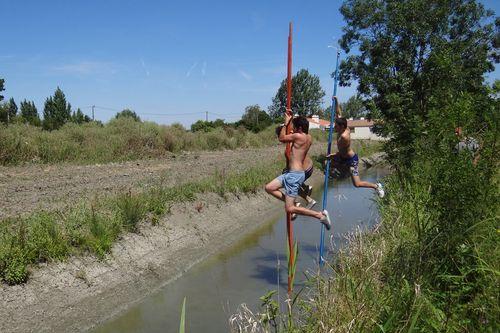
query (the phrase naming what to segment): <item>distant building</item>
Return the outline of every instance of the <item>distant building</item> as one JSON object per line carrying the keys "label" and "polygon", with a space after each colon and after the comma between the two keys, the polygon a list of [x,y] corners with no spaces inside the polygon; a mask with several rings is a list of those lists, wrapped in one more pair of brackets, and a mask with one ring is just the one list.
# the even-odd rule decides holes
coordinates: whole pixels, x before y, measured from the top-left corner
{"label": "distant building", "polygon": [[381,137],[371,131],[374,124],[373,120],[368,120],[362,117],[359,119],[351,119],[353,118],[348,119],[348,126],[351,131],[351,138],[354,139],[382,140],[385,140],[385,138]]}
{"label": "distant building", "polygon": [[309,118],[306,119],[309,121],[309,129],[317,129],[326,130],[329,128],[330,124],[330,122],[322,119],[320,119],[318,115],[314,115]]}
{"label": "distant building", "polygon": [[[351,131],[351,139],[374,140],[384,140],[386,139],[379,136],[372,132],[372,128],[374,124],[373,120],[368,120],[364,118],[357,119],[350,118],[348,121],[348,126]],[[309,129],[315,129],[328,130],[331,122],[318,118],[320,117],[316,115],[311,116],[313,117],[308,118],[309,124]]]}

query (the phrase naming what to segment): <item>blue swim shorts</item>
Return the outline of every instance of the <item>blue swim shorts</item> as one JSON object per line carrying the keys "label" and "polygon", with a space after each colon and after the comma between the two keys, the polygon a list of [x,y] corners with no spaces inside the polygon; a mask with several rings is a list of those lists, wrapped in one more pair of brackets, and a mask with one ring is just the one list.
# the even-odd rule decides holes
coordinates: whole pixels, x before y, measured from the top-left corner
{"label": "blue swim shorts", "polygon": [[289,171],[285,173],[277,177],[277,178],[285,189],[286,196],[295,197],[298,195],[299,188],[305,180],[305,175],[304,171]]}
{"label": "blue swim shorts", "polygon": [[334,162],[334,167],[339,168],[345,167],[349,167],[351,175],[354,176],[359,176],[359,172],[358,168],[359,162],[358,156],[359,155],[355,154],[350,158],[342,158],[339,154],[335,154],[333,158]]}

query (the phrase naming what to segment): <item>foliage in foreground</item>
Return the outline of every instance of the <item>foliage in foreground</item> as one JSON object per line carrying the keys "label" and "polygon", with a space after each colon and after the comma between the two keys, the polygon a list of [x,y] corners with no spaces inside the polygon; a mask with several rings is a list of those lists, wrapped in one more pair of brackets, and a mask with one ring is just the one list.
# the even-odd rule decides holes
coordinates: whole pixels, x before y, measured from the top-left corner
{"label": "foliage in foreground", "polygon": [[[472,118],[479,122],[484,122],[484,109],[489,107],[487,87],[484,74],[494,70],[494,64],[499,62],[500,32],[500,20],[478,0],[447,0],[443,1],[427,0],[381,1],[377,0],[345,0],[340,9],[346,23],[340,45],[347,54],[354,50],[341,64],[341,84],[347,85],[356,80],[359,84],[357,89],[363,99],[371,117],[380,121],[374,131],[391,139],[387,143],[387,151],[390,162],[402,169],[411,166],[418,153],[418,139],[436,124],[436,119],[428,116],[433,112],[442,112],[444,118],[450,119],[448,130],[452,132],[454,127],[463,126]],[[456,112],[453,116],[446,114],[452,104],[465,99],[471,101],[475,112],[465,113]]]}
{"label": "foliage in foreground", "polygon": [[278,173],[283,161],[274,161],[269,164],[264,164],[236,173],[227,173],[222,170],[202,180],[173,187],[164,187],[160,185],[145,192],[137,193],[128,192],[111,198],[96,198],[91,204],[85,203],[63,211],[47,212],[39,212],[23,218],[8,219],[0,222],[0,279],[9,284],[17,284],[25,282],[29,277],[29,264],[61,260],[75,254],[90,253],[102,258],[110,251],[113,245],[123,232],[136,232],[141,222],[156,224],[160,218],[169,212],[172,204],[181,202],[194,201],[200,193],[212,192],[224,196],[239,193],[254,193],[267,181]]}

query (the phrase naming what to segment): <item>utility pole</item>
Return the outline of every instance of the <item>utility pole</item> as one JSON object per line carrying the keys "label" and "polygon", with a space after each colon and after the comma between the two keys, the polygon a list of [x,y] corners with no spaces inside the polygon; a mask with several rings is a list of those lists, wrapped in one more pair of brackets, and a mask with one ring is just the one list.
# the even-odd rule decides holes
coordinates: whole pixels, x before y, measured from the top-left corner
{"label": "utility pole", "polygon": [[92,105],[92,120],[94,121],[95,120],[94,115],[94,111],[95,105]]}
{"label": "utility pole", "polygon": [[206,122],[208,122],[208,111],[204,112],[206,113]]}

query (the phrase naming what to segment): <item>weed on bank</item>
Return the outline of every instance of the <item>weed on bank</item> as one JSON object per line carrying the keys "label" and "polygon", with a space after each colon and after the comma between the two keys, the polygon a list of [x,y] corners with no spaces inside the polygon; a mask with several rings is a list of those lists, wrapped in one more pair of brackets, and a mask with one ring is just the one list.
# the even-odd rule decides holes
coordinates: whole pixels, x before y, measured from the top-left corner
{"label": "weed on bank", "polygon": [[90,203],[83,203],[64,211],[46,212],[35,213],[27,217],[6,219],[0,223],[0,279],[10,285],[26,282],[29,276],[29,265],[44,262],[63,260],[71,255],[90,253],[102,258],[107,254],[123,232],[137,232],[140,223],[144,221],[153,224],[158,224],[162,216],[169,213],[172,204],[195,200],[199,194],[210,192],[218,194],[223,197],[240,193],[255,193],[267,181],[276,176],[284,162],[277,160],[236,173],[231,173],[221,170],[202,180],[173,187],[156,187],[144,192],[135,193],[130,191],[110,198],[97,198]]}

